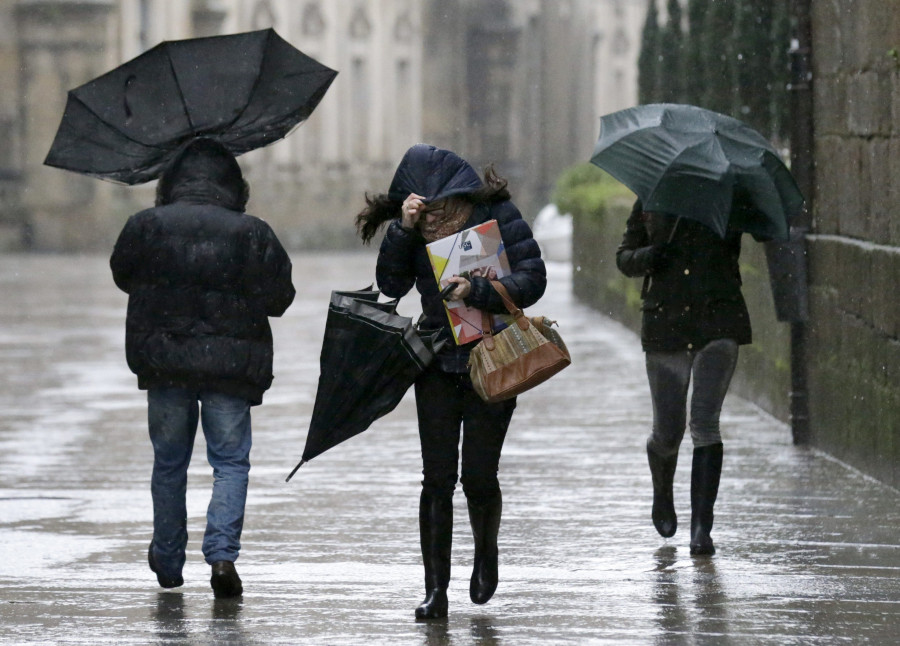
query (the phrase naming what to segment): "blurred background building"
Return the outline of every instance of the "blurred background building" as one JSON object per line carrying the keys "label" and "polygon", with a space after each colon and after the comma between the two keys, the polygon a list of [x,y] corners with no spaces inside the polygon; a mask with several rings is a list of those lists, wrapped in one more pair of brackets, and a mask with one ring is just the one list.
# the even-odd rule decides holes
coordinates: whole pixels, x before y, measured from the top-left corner
{"label": "blurred background building", "polygon": [[479,167],[492,161],[509,180],[516,200],[528,218],[547,202],[553,184],[563,167],[587,160],[597,135],[598,115],[637,103],[637,52],[647,6],[642,0],[0,0],[0,249],[108,250],[128,214],[152,204],[154,186],[123,187],[43,166],[69,90],[163,41],[272,27],[297,47],[340,73],[311,119],[284,141],[240,158],[251,184],[250,211],[270,221],[287,244],[294,248],[337,248],[356,244],[352,217],[363,207],[363,194],[384,191],[404,150],[420,140],[456,150]]}

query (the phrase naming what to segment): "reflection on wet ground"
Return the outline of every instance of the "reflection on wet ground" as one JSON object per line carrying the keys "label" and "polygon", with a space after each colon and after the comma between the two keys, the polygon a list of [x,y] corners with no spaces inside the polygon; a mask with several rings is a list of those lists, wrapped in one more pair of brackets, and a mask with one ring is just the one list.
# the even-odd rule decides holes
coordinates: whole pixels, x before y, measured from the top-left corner
{"label": "reflection on wet ground", "polygon": [[[714,535],[720,553],[708,560],[688,555],[690,446],[684,445],[675,487],[681,530],[667,542],[657,537],[649,520],[650,481],[642,448],[651,415],[640,347],[632,333],[572,301],[567,266],[551,266],[550,292],[533,310],[556,317],[575,360],[572,367],[520,399],[500,465],[505,505],[501,539],[501,583],[495,598],[484,607],[470,604],[467,591],[473,547],[461,495],[457,497],[450,616],[446,621],[416,623],[411,612],[423,594],[417,527],[419,452],[411,397],[369,431],[306,464],[288,485],[283,480],[301,453],[318,377],[318,358],[329,290],[361,288],[372,281],[375,260],[371,254],[298,254],[294,266],[299,298],[283,319],[275,321],[276,380],[262,407],[254,409],[253,469],[242,555],[237,564],[247,590],[242,600],[214,601],[199,546],[211,478],[198,437],[188,499],[190,541],[184,588],[161,592],[144,561],[150,529],[150,446],[146,434],[146,404],[123,360],[125,297],[113,287],[104,257],[0,256],[0,406],[0,644],[420,644],[424,645],[635,644],[894,644],[900,625],[900,494],[814,450],[792,447],[788,428],[737,398],[728,398],[722,420],[727,449]],[[407,298],[400,311],[416,314],[414,299]]]}

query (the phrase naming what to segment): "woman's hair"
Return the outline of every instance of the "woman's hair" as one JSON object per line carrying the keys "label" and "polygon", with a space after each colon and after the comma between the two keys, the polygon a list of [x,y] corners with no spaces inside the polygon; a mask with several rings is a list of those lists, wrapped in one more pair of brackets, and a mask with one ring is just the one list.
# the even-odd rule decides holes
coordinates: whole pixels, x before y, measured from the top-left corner
{"label": "woman's hair", "polygon": [[[357,215],[355,220],[358,233],[365,244],[369,244],[376,233],[386,223],[400,216],[402,202],[390,199],[387,194],[378,194],[374,196],[366,194],[365,198],[367,206]],[[483,169],[483,186],[473,192],[454,196],[464,200],[474,205],[502,202],[511,199],[511,195],[508,189],[508,181],[497,174],[492,163]]]}

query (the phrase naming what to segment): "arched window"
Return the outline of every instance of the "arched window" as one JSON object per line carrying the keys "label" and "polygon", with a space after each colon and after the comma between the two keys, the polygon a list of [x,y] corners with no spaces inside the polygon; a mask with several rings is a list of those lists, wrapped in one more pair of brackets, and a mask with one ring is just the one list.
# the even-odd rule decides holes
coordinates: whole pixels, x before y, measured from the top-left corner
{"label": "arched window", "polygon": [[251,23],[254,29],[262,29],[276,26],[276,16],[271,4],[268,0],[262,0],[256,4],[253,13]]}
{"label": "arched window", "polygon": [[325,21],[318,2],[311,2],[306,4],[302,13],[300,30],[303,35],[313,38],[319,38],[325,33],[326,27]]}
{"label": "arched window", "polygon": [[351,18],[349,25],[349,33],[352,38],[357,39],[364,39],[368,38],[372,30],[372,26],[367,15],[365,5],[358,5],[355,10]]}

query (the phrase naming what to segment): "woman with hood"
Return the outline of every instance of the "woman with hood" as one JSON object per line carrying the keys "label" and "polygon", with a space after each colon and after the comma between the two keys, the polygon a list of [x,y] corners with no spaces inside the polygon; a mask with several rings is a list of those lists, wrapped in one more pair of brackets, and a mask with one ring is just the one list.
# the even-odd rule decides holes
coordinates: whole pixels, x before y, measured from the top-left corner
{"label": "woman with hood", "polygon": [[214,480],[202,550],[212,570],[211,585],[216,597],[240,596],[243,585],[233,565],[239,553],[247,490],[251,441],[250,407],[259,404],[272,381],[273,341],[268,316],[280,316],[294,300],[290,259],[267,223],[244,212],[249,192],[236,159],[225,147],[212,139],[191,140],[173,159],[158,181],[156,206],[133,215],[122,229],[109,263],[117,286],[129,295],[126,329],[126,356],[129,367],[137,376],[139,389],[147,390],[149,433],[154,452],[151,486],[154,514],[153,536],[148,552],[148,563],[163,588],[182,586],[187,538],[186,479],[198,423],[202,423]]}
{"label": "woman with hood", "polygon": [[[483,182],[472,166],[453,152],[420,143],[409,149],[399,164],[388,193],[366,198],[367,206],[356,218],[361,238],[368,243],[383,224],[389,222],[377,259],[376,276],[379,289],[388,297],[401,298],[415,285],[420,295],[424,318],[421,329],[440,329],[446,344],[414,385],[423,464],[423,478],[419,512],[420,540],[425,572],[426,599],[415,609],[417,619],[447,617],[453,515],[452,498],[457,480],[461,480],[475,543],[474,566],[470,582],[470,599],[481,605],[491,598],[498,584],[498,534],[503,503],[497,475],[502,446],[516,403],[515,398],[495,404],[486,403],[474,392],[468,373],[468,355],[475,343],[456,346],[426,250],[426,244],[493,219],[497,220],[512,272],[500,279],[517,306],[524,309],[539,300],[546,287],[546,271],[530,228],[510,199],[507,183],[487,167]],[[455,286],[448,299],[465,301],[467,306],[495,313],[508,312],[500,296],[484,276],[452,277]],[[462,432],[461,478],[459,466],[460,428]]]}

